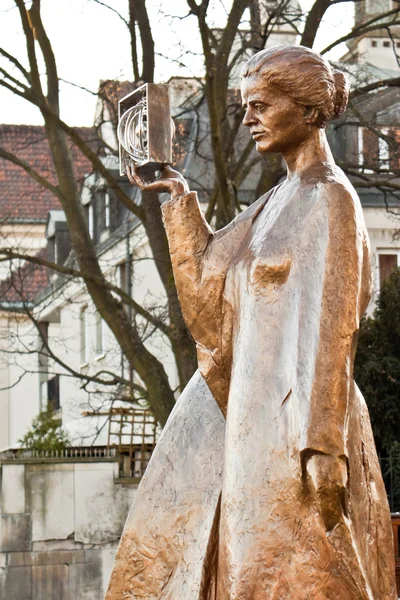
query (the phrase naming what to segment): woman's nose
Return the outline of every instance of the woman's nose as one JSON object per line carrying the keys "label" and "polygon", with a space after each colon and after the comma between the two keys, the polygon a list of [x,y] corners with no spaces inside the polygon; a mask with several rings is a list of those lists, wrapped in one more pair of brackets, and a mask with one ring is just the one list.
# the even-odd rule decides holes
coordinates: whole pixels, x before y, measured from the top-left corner
{"label": "woman's nose", "polygon": [[245,114],[243,118],[243,124],[246,126],[251,126],[255,121],[254,115],[250,109],[246,109]]}

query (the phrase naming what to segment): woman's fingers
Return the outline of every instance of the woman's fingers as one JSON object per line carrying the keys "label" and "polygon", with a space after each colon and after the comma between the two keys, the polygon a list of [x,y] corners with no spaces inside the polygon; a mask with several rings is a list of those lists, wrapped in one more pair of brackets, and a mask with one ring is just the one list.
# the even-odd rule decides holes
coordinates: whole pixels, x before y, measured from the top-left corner
{"label": "woman's fingers", "polygon": [[130,165],[128,163],[125,168],[125,172],[128,178],[129,182],[133,185],[137,185],[137,183],[134,177],[134,175]]}
{"label": "woman's fingers", "polygon": [[174,195],[180,194],[189,190],[186,182],[180,173],[167,165],[162,168],[162,173],[161,177],[153,181],[144,181],[139,174],[139,166],[135,164],[131,164],[126,166],[125,170],[130,183],[136,186],[143,191],[164,192],[168,192]]}
{"label": "woman's fingers", "polygon": [[129,164],[125,166],[125,171],[127,176],[131,184],[137,186],[140,190],[146,189],[147,185],[142,179],[138,173],[137,168],[137,166],[131,167],[133,166]]}

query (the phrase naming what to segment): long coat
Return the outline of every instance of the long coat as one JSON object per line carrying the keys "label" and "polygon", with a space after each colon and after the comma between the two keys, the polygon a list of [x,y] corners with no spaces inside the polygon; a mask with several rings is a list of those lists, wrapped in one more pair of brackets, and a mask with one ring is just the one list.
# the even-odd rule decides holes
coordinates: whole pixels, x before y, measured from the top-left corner
{"label": "long coat", "polygon": [[[294,176],[258,200],[221,231],[213,234],[201,213],[195,193],[188,193],[162,206],[175,277],[183,315],[197,345],[199,371],[186,388],[168,422],[139,489],[125,527],[106,598],[112,600],[143,598],[150,600],[395,600],[393,545],[389,512],[365,402],[352,377],[359,322],[370,300],[371,276],[368,240],[359,199],[344,174],[336,168],[323,167],[301,178]],[[310,459],[316,455],[333,456],[347,463],[347,495],[340,520],[328,531],[320,514],[308,468]]]}

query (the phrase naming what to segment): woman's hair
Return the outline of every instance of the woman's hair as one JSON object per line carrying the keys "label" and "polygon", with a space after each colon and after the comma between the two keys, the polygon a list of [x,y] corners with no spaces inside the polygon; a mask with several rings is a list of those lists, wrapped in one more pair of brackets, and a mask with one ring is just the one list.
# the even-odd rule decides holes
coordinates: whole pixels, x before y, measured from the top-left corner
{"label": "woman's hair", "polygon": [[329,121],[342,115],[346,108],[349,94],[349,85],[343,73],[331,68],[330,64],[319,54],[303,46],[280,45],[260,51],[250,58],[246,64],[242,73],[242,79],[254,75],[259,75],[268,83],[273,85],[282,92],[290,96],[293,101],[300,105],[317,109],[319,117],[315,124],[322,129]]}

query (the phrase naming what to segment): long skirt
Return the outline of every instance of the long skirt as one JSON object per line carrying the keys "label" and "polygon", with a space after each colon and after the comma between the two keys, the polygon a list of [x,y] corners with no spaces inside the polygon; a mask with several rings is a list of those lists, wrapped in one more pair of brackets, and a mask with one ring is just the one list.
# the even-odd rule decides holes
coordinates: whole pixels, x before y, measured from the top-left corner
{"label": "long skirt", "polygon": [[261,483],[259,488],[243,506],[243,499],[250,495],[241,493],[241,481],[237,482],[238,496],[224,493],[224,480],[233,476],[224,469],[225,443],[225,421],[203,378],[197,371],[179,399],[164,429],[136,495],[123,532],[105,600],[393,600],[398,597],[395,591],[393,546],[388,505],[377,458],[367,409],[359,390],[354,386],[348,409],[348,427],[351,432],[347,447],[349,470],[347,513],[331,531],[326,531],[312,494],[305,492],[299,456],[294,452],[282,465],[282,456],[269,456],[271,479]]}

